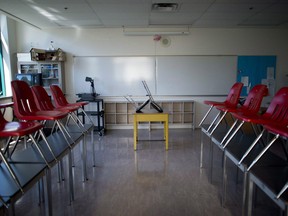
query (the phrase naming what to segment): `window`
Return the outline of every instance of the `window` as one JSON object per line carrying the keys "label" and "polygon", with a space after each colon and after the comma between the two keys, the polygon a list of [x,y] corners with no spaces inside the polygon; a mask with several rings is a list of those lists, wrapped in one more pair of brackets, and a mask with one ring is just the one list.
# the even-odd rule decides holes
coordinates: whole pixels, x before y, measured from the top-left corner
{"label": "window", "polygon": [[0,97],[5,95],[5,91],[4,80],[4,75],[3,62],[2,47],[2,42],[0,39]]}

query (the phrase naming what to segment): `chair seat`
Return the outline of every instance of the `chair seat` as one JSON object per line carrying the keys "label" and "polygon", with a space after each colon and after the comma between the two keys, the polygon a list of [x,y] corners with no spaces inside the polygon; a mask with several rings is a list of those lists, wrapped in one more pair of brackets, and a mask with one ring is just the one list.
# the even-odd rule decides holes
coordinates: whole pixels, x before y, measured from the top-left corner
{"label": "chair seat", "polygon": [[41,121],[44,120],[51,120],[53,121],[62,119],[66,117],[67,115],[67,113],[58,111],[36,111],[38,112],[31,113],[28,115],[20,116],[18,117],[22,119],[20,120],[26,120],[30,121],[37,120]]}
{"label": "chair seat", "polygon": [[237,108],[237,104],[234,105],[233,103],[232,105],[226,102],[209,101],[204,101],[204,104],[216,107],[217,109],[220,108],[218,109],[222,109],[224,110],[225,108],[233,110]]}
{"label": "chair seat", "polygon": [[235,118],[240,120],[243,121],[256,124],[264,124],[269,122],[269,118],[267,118],[264,116],[258,113],[254,113],[250,114],[252,113],[236,112],[238,113],[232,113],[233,117],[235,117]]}
{"label": "chair seat", "polygon": [[55,111],[68,112],[73,112],[78,110],[80,108],[77,106],[64,106],[62,107],[54,108]]}
{"label": "chair seat", "polygon": [[58,108],[67,107],[65,108],[70,107],[78,107],[78,108],[89,104],[89,102],[84,101],[80,101],[82,102],[70,103],[62,106],[58,106]]}
{"label": "chair seat", "polygon": [[265,124],[264,127],[266,129],[270,132],[272,133],[279,134],[279,135],[284,137],[288,137],[288,129],[286,125],[276,125],[275,122],[270,122],[270,124]]}
{"label": "chair seat", "polygon": [[43,126],[42,124],[37,122],[33,122],[29,121],[30,122],[11,122],[1,123],[0,128],[0,136],[8,137],[9,136],[22,136],[33,133],[42,128],[43,128]]}
{"label": "chair seat", "polygon": [[224,106],[225,104],[225,102],[213,101],[204,100],[206,101],[202,102],[207,105],[211,105],[215,106],[219,105],[220,106]]}

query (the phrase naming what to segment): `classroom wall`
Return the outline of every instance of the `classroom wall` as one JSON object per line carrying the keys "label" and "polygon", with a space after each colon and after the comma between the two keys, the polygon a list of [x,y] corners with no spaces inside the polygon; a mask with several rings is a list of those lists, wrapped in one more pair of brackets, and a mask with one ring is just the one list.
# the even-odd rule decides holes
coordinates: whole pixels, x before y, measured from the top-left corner
{"label": "classroom wall", "polygon": [[[73,56],[140,56],[171,55],[270,55],[277,55],[276,84],[277,89],[287,84],[288,79],[286,75],[288,72],[288,45],[287,41],[288,35],[288,30],[264,29],[216,29],[194,28],[190,29],[191,34],[182,36],[169,36],[172,44],[168,47],[163,47],[160,43],[153,40],[153,36],[124,36],[122,28],[88,29],[48,29],[40,30],[17,22],[16,31],[16,36],[17,52],[28,52],[33,47],[45,49],[49,47],[50,41],[54,41],[54,47],[63,49],[67,54],[67,60],[65,63],[65,78],[66,92],[73,100],[75,95],[73,81],[78,78],[73,76]],[[196,122],[197,124],[208,108],[201,103],[207,97],[193,97],[196,101]],[[220,100],[223,98],[208,98]]]}

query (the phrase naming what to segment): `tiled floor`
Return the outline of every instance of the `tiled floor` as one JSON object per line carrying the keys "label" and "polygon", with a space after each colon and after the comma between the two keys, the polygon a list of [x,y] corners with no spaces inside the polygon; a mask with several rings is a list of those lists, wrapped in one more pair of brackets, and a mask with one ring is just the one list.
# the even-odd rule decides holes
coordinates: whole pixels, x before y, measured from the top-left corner
{"label": "tiled floor", "polygon": [[[74,169],[75,201],[69,206],[66,188],[66,181],[58,183],[56,166],[52,169],[53,203],[53,214],[59,216],[67,215],[76,216],[159,216],[192,216],[213,215],[234,216],[241,215],[241,173],[239,173],[239,184],[235,183],[236,168],[231,165],[229,171],[226,209],[221,206],[221,188],[222,182],[221,155],[220,151],[215,150],[212,183],[208,181],[208,143],[204,144],[204,168],[199,169],[200,141],[200,130],[182,129],[170,129],[169,151],[165,151],[162,130],[139,130],[140,139],[137,152],[133,150],[133,130],[108,130],[104,136],[98,139],[98,134],[95,140],[96,152],[96,166],[93,168],[92,159],[91,144],[88,145],[88,181],[82,183],[81,168],[81,160],[79,149],[75,148],[75,165]],[[16,215],[27,216],[43,214],[43,208],[38,205],[38,190],[35,186],[17,202],[15,207]],[[279,209],[273,205],[271,201],[260,194],[253,215],[275,215],[279,213]]]}

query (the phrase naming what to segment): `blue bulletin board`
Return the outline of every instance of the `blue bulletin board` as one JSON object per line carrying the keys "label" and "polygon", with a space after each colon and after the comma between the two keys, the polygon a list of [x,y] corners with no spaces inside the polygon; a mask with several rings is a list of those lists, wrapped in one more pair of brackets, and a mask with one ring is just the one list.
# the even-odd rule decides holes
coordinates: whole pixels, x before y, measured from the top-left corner
{"label": "blue bulletin board", "polygon": [[244,84],[241,94],[241,96],[247,96],[251,88],[257,84],[266,84],[269,89],[269,94],[274,96],[275,86],[276,63],[276,56],[238,56],[237,69],[237,82],[243,82]]}

